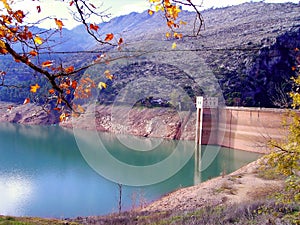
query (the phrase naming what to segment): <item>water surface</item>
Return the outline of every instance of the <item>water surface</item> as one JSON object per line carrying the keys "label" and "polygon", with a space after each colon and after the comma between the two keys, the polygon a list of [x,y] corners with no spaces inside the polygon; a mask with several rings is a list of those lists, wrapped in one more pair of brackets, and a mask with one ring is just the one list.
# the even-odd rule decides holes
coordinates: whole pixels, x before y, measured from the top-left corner
{"label": "water surface", "polygon": [[[92,169],[84,159],[78,147],[72,131],[55,126],[28,126],[15,124],[1,123],[0,129],[0,215],[27,216],[52,217],[60,218],[93,215],[100,215],[118,211],[119,189],[117,184],[104,178]],[[194,175],[194,167],[195,161],[193,156],[180,171],[165,181],[155,184],[141,187],[135,186],[122,186],[122,209],[127,210],[145,203],[150,202],[169,192],[179,188],[193,185],[195,182],[204,181],[215,176],[219,176],[222,171],[231,172],[258,158],[259,154],[222,148],[215,159],[206,170],[196,177]],[[155,139],[140,139],[134,144],[141,145],[140,149],[157,146],[154,151],[135,151],[128,149],[112,134],[99,134],[103,142],[112,156],[122,161],[134,166],[151,165],[168,158],[175,146],[187,149],[194,149],[194,142],[182,142],[178,146],[179,142]],[[203,146],[203,152],[215,152],[219,148],[215,146]],[[135,138],[127,136],[131,143]],[[98,163],[106,163],[100,159]],[[89,131],[81,131],[84,133]]]}

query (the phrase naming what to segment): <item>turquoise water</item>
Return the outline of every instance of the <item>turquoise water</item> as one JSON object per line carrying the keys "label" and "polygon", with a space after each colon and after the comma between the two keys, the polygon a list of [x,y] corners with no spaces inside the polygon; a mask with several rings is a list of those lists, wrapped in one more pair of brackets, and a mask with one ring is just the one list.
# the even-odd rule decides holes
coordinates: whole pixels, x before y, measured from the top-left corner
{"label": "turquoise water", "polygon": [[[55,126],[27,126],[15,124],[2,123],[0,129],[0,215],[27,216],[52,217],[60,218],[93,215],[100,215],[118,211],[119,189],[117,184],[105,178],[95,170],[94,166],[87,162],[82,155],[82,148],[78,141],[90,143],[89,137],[92,131],[81,131],[74,136],[74,131]],[[219,175],[224,170],[228,173],[235,170],[248,163],[257,159],[259,154],[221,148],[214,146],[203,146],[202,154],[211,153],[216,156],[212,162],[207,164],[205,171],[195,175],[194,170],[195,161],[193,155],[180,170],[168,179],[158,183],[145,186],[134,186],[122,185],[122,210],[127,210],[139,205],[150,202],[169,192],[182,187],[190,186],[196,183]],[[182,142],[157,139],[147,139],[125,136],[121,139],[112,134],[100,133],[98,135],[109,154],[117,160],[138,168],[144,166],[153,165],[169,158],[175,148],[179,149],[180,154],[190,154],[194,148],[194,142]],[[118,171],[118,167],[109,164],[111,173],[121,177],[126,171]],[[122,142],[122,139],[129,141],[136,149],[132,150]],[[106,165],[108,160],[97,158],[97,164]],[[157,176],[154,171],[147,176]],[[143,178],[136,178],[143,183]],[[128,173],[128,179],[132,179]],[[144,175],[145,179],[150,178]],[[92,143],[89,148],[93,148]]]}

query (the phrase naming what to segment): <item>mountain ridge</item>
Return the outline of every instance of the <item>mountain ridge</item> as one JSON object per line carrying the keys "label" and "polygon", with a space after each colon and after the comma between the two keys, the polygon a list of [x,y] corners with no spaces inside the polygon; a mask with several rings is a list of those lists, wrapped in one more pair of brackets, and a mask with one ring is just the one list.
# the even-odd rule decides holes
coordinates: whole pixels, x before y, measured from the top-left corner
{"label": "mountain ridge", "polygon": [[[292,50],[299,47],[300,9],[299,4],[289,3],[269,3],[258,2],[254,3],[246,3],[229,7],[204,10],[203,15],[205,22],[205,28],[199,37],[185,37],[181,40],[168,40],[164,34],[169,30],[160,14],[149,15],[146,11],[142,13],[131,13],[127,15],[114,18],[109,22],[100,24],[101,34],[113,33],[117,36],[122,36],[125,41],[121,54],[130,54],[134,52],[150,52],[139,57],[122,60],[108,65],[100,65],[93,68],[92,75],[98,78],[107,68],[118,78],[110,86],[111,93],[100,94],[106,95],[111,102],[125,84],[140,76],[138,73],[142,71],[151,77],[151,72],[146,68],[154,66],[159,74],[165,74],[164,69],[173,67],[171,74],[166,76],[175,78],[184,85],[184,78],[180,78],[180,73],[188,74],[203,90],[208,95],[215,95],[214,89],[220,89],[216,92],[222,92],[227,105],[259,106],[274,107],[287,107],[289,98],[280,94],[288,92],[291,88],[290,77],[295,75],[290,69],[293,65],[296,55]],[[109,50],[112,56],[121,53],[112,48],[98,45],[86,34],[83,25],[70,30],[63,29],[62,34],[64,38],[59,40],[65,43],[57,47],[53,50],[66,52],[71,51],[78,51],[95,50],[100,52]],[[191,35],[195,13],[184,11],[181,14],[181,19],[189,23],[178,31],[186,35]],[[83,52],[80,56],[73,54],[67,59],[72,63],[79,65],[92,56]],[[198,92],[188,83],[189,94],[191,98]],[[134,71],[125,69],[134,66],[147,66]],[[177,48],[172,51],[171,46],[173,42],[177,42]],[[278,94],[281,100],[277,102],[273,98]],[[0,89],[0,96],[6,95]],[[19,99],[25,97],[20,95]]]}

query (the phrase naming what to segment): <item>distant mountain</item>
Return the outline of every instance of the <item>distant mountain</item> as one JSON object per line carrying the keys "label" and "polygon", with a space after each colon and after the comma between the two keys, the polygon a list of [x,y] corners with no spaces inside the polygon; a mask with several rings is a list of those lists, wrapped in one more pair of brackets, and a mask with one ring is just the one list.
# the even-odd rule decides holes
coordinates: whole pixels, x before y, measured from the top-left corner
{"label": "distant mountain", "polygon": [[[100,46],[90,37],[86,34],[84,26],[79,26],[71,30],[63,30],[61,35],[55,36],[55,41],[63,43],[55,47],[54,51],[109,50],[112,56],[119,54],[128,55],[143,53],[138,57],[124,59],[113,62],[108,65],[99,65],[85,72],[91,74],[96,79],[106,81],[101,75],[107,68],[117,77],[109,84],[109,88],[99,95],[99,102],[112,103],[127,84],[143,78],[150,81],[149,87],[159,81],[160,77],[168,80],[176,85],[156,90],[159,99],[159,91],[165,95],[179,88],[183,90],[191,97],[201,94],[212,96],[220,94],[224,97],[227,105],[259,106],[272,107],[285,107],[290,103],[286,94],[291,88],[290,78],[294,73],[291,68],[295,65],[295,59],[297,52],[293,50],[300,47],[300,4],[284,3],[279,4],[258,2],[259,3],[247,3],[230,7],[205,10],[203,14],[205,22],[205,28],[199,37],[190,37],[194,26],[195,12],[182,12],[181,19],[188,23],[179,30],[186,36],[181,40],[167,40],[165,34],[168,29],[162,16],[158,14],[151,16],[146,12],[140,13],[134,13],[124,16],[113,18],[110,22],[99,24],[101,34],[113,33],[117,36],[123,36],[125,43],[121,52],[113,48]],[[92,55],[86,54],[71,55],[69,61],[78,64],[83,63]],[[177,48],[173,51],[171,47],[173,42],[177,42]],[[141,80],[140,87],[135,87],[138,91],[145,88]],[[3,94],[0,89],[0,99]],[[7,65],[7,59],[3,64]]]}

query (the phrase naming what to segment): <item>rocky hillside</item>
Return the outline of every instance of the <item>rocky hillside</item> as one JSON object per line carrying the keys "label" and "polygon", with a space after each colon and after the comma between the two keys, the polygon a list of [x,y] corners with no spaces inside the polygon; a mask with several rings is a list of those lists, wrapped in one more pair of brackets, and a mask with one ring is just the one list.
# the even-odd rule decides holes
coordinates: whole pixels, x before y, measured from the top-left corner
{"label": "rocky hillside", "polygon": [[[285,107],[289,105],[289,100],[286,94],[291,88],[291,82],[290,77],[294,75],[292,68],[295,64],[295,56],[300,53],[294,50],[300,47],[300,4],[285,3],[281,4],[257,3],[246,3],[235,6],[204,11],[205,28],[202,32],[200,37],[188,37],[193,29],[195,14],[191,12],[182,12],[182,20],[188,23],[179,30],[186,35],[183,40],[167,40],[165,34],[168,30],[160,14],[149,16],[147,12],[141,13],[133,13],[113,19],[109,22],[100,25],[102,34],[110,32],[120,35],[125,39],[125,45],[121,51],[96,45],[86,35],[82,26],[77,27],[70,31],[64,29],[65,38],[56,50],[63,51],[89,49],[109,51],[110,56],[124,55],[128,58],[115,61],[107,65],[99,65],[86,71],[98,81],[106,81],[102,75],[107,68],[116,76],[112,82],[108,81],[108,88],[100,92],[97,98],[100,103],[110,104],[115,101],[116,97],[130,99],[130,105],[149,97],[159,100],[169,102],[178,107],[178,104],[187,103],[184,107],[188,109],[193,101],[195,95],[219,96],[220,101],[227,105],[257,106],[272,107]],[[1,67],[9,67],[7,76],[13,77],[13,81],[21,81],[24,86],[28,87],[28,82],[35,83],[31,80],[36,78],[29,76],[30,72],[11,62],[2,56],[0,62]],[[22,101],[28,94],[28,89],[6,89],[0,88],[0,101]],[[87,58],[94,57],[90,54],[79,54],[70,56],[67,60],[75,65],[84,64]],[[131,92],[127,89],[135,90],[129,97],[125,92]],[[178,44],[176,49],[171,48],[174,41]],[[38,83],[44,82],[39,79]]]}
{"label": "rocky hillside", "polygon": [[[168,29],[164,26],[157,26],[158,22],[164,23],[159,15],[151,17],[145,12],[141,14],[133,13],[127,16],[114,19],[103,27],[104,30],[116,30],[124,35],[125,40],[129,40],[122,52],[129,55],[141,53],[141,56],[118,61],[105,66],[101,65],[86,72],[98,76],[108,68],[116,77],[107,90],[103,90],[98,97],[101,103],[112,103],[128,83],[139,81],[134,87],[135,92],[139,92],[141,96],[158,84],[160,80],[167,79],[174,86],[167,85],[151,93],[156,98],[166,98],[171,101],[175,97],[170,94],[181,90],[177,99],[183,102],[187,101],[185,94],[192,98],[196,95],[203,94],[207,96],[218,96],[227,105],[275,107],[287,107],[289,103],[287,92],[292,89],[290,77],[295,76],[292,68],[295,64],[296,55],[300,53],[294,50],[300,47],[300,5],[291,3],[277,4],[260,3],[246,3],[236,6],[217,9],[212,9],[202,12],[205,20],[205,29],[200,37],[186,37],[182,40],[167,40],[164,36]],[[195,14],[188,12],[184,12],[181,18],[189,23],[179,31],[190,36]],[[151,85],[143,85],[143,81],[139,80],[142,76]],[[177,48],[173,51],[171,47],[173,41],[177,42]]]}

